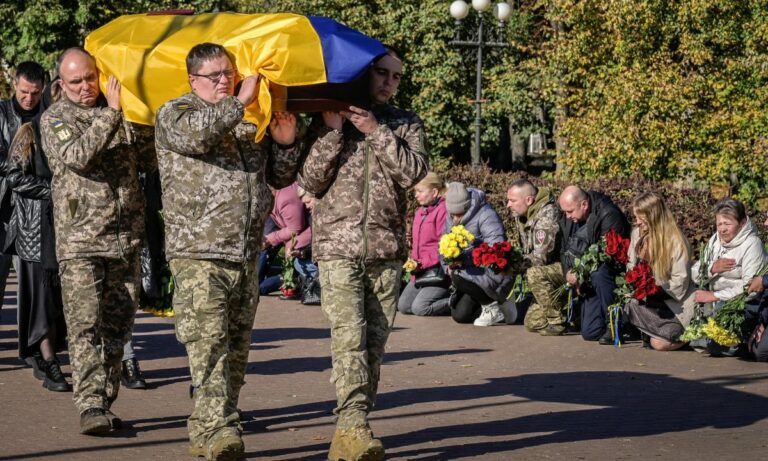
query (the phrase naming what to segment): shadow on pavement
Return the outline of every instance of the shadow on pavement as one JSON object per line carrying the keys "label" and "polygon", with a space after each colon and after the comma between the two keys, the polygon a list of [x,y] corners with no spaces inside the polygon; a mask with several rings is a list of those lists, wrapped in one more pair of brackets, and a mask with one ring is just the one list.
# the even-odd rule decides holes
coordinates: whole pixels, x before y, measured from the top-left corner
{"label": "shadow on pavement", "polygon": [[[321,356],[319,357],[305,357],[277,359],[260,362],[253,362],[248,365],[247,374],[274,375],[288,374],[306,372],[319,372],[331,369],[331,356]],[[456,349],[458,350],[413,351],[393,352],[385,354],[384,365],[388,364],[416,359],[442,356],[488,352],[490,349]]]}
{"label": "shadow on pavement", "polygon": [[[461,391],[466,397],[501,396],[518,397],[533,401],[597,406],[601,408],[549,412],[488,422],[426,428],[416,433],[402,434],[387,438],[386,445],[391,448],[421,444],[434,440],[483,436],[515,436],[515,440],[470,443],[458,442],[454,445],[397,452],[398,457],[441,460],[512,451],[521,448],[547,444],[622,437],[633,437],[687,431],[704,427],[733,428],[748,426],[768,416],[768,399],[722,386],[740,384],[740,379],[731,377],[721,381],[701,382],[684,380],[665,375],[624,372],[576,372],[572,373],[528,375],[511,378],[496,378],[483,385],[462,386],[452,389],[429,389],[429,394],[448,394]],[[749,381],[768,379],[768,375],[762,375]],[[386,398],[388,402],[405,404],[404,399],[399,402]],[[520,436],[524,434],[536,434],[529,437]]]}
{"label": "shadow on pavement", "polygon": [[[512,452],[518,449],[541,445],[623,437],[634,437],[687,431],[704,427],[733,428],[748,426],[768,416],[768,398],[723,387],[768,380],[768,375],[711,379],[705,382],[690,381],[659,374],[620,372],[576,372],[570,373],[525,375],[519,377],[493,378],[481,384],[401,390],[379,395],[377,409],[389,409],[430,402],[470,401],[476,399],[506,396],[510,400],[498,404],[516,406],[508,413],[525,412],[524,407],[519,405],[528,401],[582,405],[596,407],[574,410],[554,411],[475,423],[427,427],[415,432],[386,437],[384,443],[392,455],[399,458],[437,460],[465,458],[496,453]],[[279,409],[253,412],[249,415],[265,424],[281,424],[292,420],[306,420],[329,415],[333,402],[328,401]],[[305,453],[295,459],[308,459],[306,454],[327,449],[327,443],[292,448],[262,451],[256,454],[269,458]],[[503,440],[468,443],[464,440],[446,446],[406,449],[413,446],[452,439],[464,439],[473,437],[507,437]],[[448,408],[434,411],[414,411],[412,415],[419,416],[454,411]],[[467,404],[462,411],[489,406]],[[399,414],[386,419],[405,417]],[[293,418],[279,416],[291,414]]]}

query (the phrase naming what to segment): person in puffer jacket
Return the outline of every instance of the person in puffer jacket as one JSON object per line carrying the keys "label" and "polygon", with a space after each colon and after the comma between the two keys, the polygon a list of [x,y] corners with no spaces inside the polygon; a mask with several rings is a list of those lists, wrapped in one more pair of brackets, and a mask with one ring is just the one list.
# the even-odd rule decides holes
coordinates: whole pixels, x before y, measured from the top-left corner
{"label": "person in puffer jacket", "polygon": [[332,380],[336,386],[338,419],[328,455],[328,460],[351,459],[379,460],[384,458],[384,447],[380,440],[373,438],[368,421],[368,414],[374,405],[385,347],[396,314],[402,266],[406,256],[405,236],[406,192],[426,175],[428,166],[422,121],[414,114],[388,104],[399,85],[403,70],[401,55],[389,47],[369,68],[371,106],[369,110],[353,107],[341,112],[324,112],[322,116],[324,124],[311,148],[298,180],[300,186],[319,199],[313,214],[313,257],[319,262],[322,309],[331,326],[332,360]]}
{"label": "person in puffer jacket", "polygon": [[[454,299],[451,303],[451,315],[457,323],[467,323],[474,322],[474,326],[488,326],[503,323],[505,319],[500,306],[506,299],[514,284],[514,277],[503,273],[496,273],[487,268],[476,267],[472,264],[471,249],[464,251],[463,264],[456,268],[450,268],[441,257],[442,263],[449,274],[456,292]],[[474,246],[482,242],[492,245],[506,240],[506,232],[501,218],[486,200],[483,192],[473,188],[468,189],[461,183],[453,182],[448,184],[446,196],[446,209],[450,216],[445,223],[444,234],[448,234],[453,226],[461,224],[475,237]]]}
{"label": "person in puffer jacket", "polygon": [[[418,264],[411,272],[411,277],[399,299],[398,309],[401,313],[425,316],[445,315],[450,314],[448,280],[440,264],[438,252],[438,245],[446,219],[445,199],[443,195],[445,191],[445,183],[435,172],[431,172],[413,189],[416,199],[420,206],[415,210],[412,231],[412,239],[411,260]],[[428,285],[420,286],[419,282],[425,282],[428,278],[435,280]]]}
{"label": "person in puffer jacket", "polygon": [[[705,271],[708,282],[709,290],[698,290],[695,294],[695,302],[707,303],[712,309],[704,314],[713,314],[729,300],[743,293],[757,273],[768,261],[764,248],[756,227],[749,218],[742,203],[731,198],[724,198],[716,204],[714,210],[717,231],[709,240],[706,251],[711,256],[707,262],[698,261],[691,270],[698,282],[702,271],[701,264],[707,264]],[[712,341],[706,341],[706,344],[695,342],[691,344],[695,349],[706,348],[712,355],[734,355],[737,349],[723,348]],[[755,321],[758,304],[753,295],[747,302],[748,319],[751,323]]]}

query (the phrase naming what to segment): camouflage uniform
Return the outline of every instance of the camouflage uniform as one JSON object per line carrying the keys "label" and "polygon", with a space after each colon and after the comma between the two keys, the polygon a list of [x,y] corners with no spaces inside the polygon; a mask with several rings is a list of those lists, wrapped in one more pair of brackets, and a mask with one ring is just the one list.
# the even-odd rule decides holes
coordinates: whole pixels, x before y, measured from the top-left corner
{"label": "camouflage uniform", "polygon": [[109,408],[118,393],[123,344],[130,339],[138,299],[139,267],[138,250],[143,238],[143,199],[138,185],[137,165],[151,163],[152,147],[137,144],[134,128],[125,122],[121,112],[105,107],[85,107],[77,105],[64,96],[44,113],[41,120],[41,136],[53,175],[51,184],[56,238],[56,254],[59,262],[65,317],[68,328],[70,357],[73,369],[74,399],[80,412],[90,408]]}
{"label": "camouflage uniform", "polygon": [[187,423],[192,446],[204,446],[225,433],[239,430],[237,407],[239,393],[244,381],[252,327],[258,299],[258,278],[256,263],[260,250],[265,221],[272,207],[273,198],[266,182],[277,188],[285,187],[295,179],[299,150],[293,146],[280,147],[267,136],[259,143],[255,142],[256,126],[242,120],[244,108],[237,98],[231,96],[211,105],[191,92],[162,106],[158,111],[155,137],[163,194],[167,253],[177,286],[174,302],[177,339],[186,346],[195,394],[195,408]]}
{"label": "camouflage uniform", "polygon": [[560,213],[556,205],[551,191],[547,188],[540,188],[532,205],[528,211],[528,219],[524,221],[517,218],[516,223],[521,241],[521,246],[530,266],[526,272],[527,281],[536,302],[530,306],[525,316],[524,323],[527,329],[533,331],[543,330],[549,325],[563,327],[566,321],[563,312],[563,300],[553,296],[553,292],[566,283],[559,260],[559,255],[562,237],[559,226]]}
{"label": "camouflage uniform", "polygon": [[380,126],[373,132],[365,136],[350,123],[346,123],[341,131],[322,128],[307,157],[299,178],[299,185],[319,198],[313,213],[313,255],[319,262],[322,291],[321,306],[331,326],[333,371],[330,380],[336,384],[338,428],[343,429],[367,425],[367,416],[374,403],[386,341],[394,320],[399,292],[401,266],[406,256],[405,236],[406,192],[427,174],[427,155],[425,151],[423,124],[415,114],[387,105],[372,108]]}

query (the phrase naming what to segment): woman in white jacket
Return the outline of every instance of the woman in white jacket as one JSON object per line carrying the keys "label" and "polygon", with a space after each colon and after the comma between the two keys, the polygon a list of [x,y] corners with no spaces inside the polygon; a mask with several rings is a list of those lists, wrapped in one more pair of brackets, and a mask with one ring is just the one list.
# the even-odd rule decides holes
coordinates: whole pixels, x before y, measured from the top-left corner
{"label": "woman in white jacket", "polygon": [[715,311],[727,301],[742,293],[762,266],[766,263],[766,254],[756,228],[747,215],[743,204],[731,198],[726,198],[715,204],[715,218],[717,230],[709,241],[707,251],[710,257],[708,262],[697,261],[691,271],[698,280],[701,263],[708,263],[707,275],[709,279],[709,290],[698,290],[695,294],[695,301],[699,303],[712,303]]}
{"label": "woman in white jacket", "polygon": [[[726,302],[744,292],[756,274],[768,259],[756,227],[748,217],[743,204],[731,198],[726,198],[715,204],[715,218],[717,231],[708,242],[707,252],[710,261],[698,261],[691,270],[698,280],[702,271],[701,264],[708,264],[704,271],[708,280],[708,290],[697,290],[694,296],[696,302],[704,304],[709,308],[704,310],[705,315],[712,315]],[[710,340],[698,340],[690,343],[695,350],[702,352],[708,351],[712,355],[723,355],[730,356],[739,354],[739,347],[726,348]],[[755,297],[754,293],[748,300],[746,308],[751,311],[750,306],[754,307],[754,312],[749,312],[747,318],[756,317],[757,305],[752,306],[751,299]]]}

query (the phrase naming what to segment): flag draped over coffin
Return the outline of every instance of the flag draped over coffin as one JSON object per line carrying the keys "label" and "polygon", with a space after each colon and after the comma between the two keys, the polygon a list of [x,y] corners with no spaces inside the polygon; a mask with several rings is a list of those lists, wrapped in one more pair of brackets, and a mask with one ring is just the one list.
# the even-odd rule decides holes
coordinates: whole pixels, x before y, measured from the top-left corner
{"label": "flag draped over coffin", "polygon": [[232,54],[240,78],[258,74],[262,76],[257,101],[246,108],[245,119],[259,126],[258,139],[262,138],[271,115],[271,100],[268,81],[285,86],[298,86],[325,83],[347,83],[359,77],[376,57],[386,52],[382,44],[376,40],[327,18],[284,13],[274,14],[211,13],[196,15],[129,15],[120,17],[89,34],[85,41],[85,48],[94,56],[101,75],[100,80],[101,88],[105,93],[107,77],[113,74],[122,84],[121,100],[126,120],[153,126],[156,112],[162,104],[190,91],[185,62],[186,55],[193,46],[205,42],[221,44]]}

